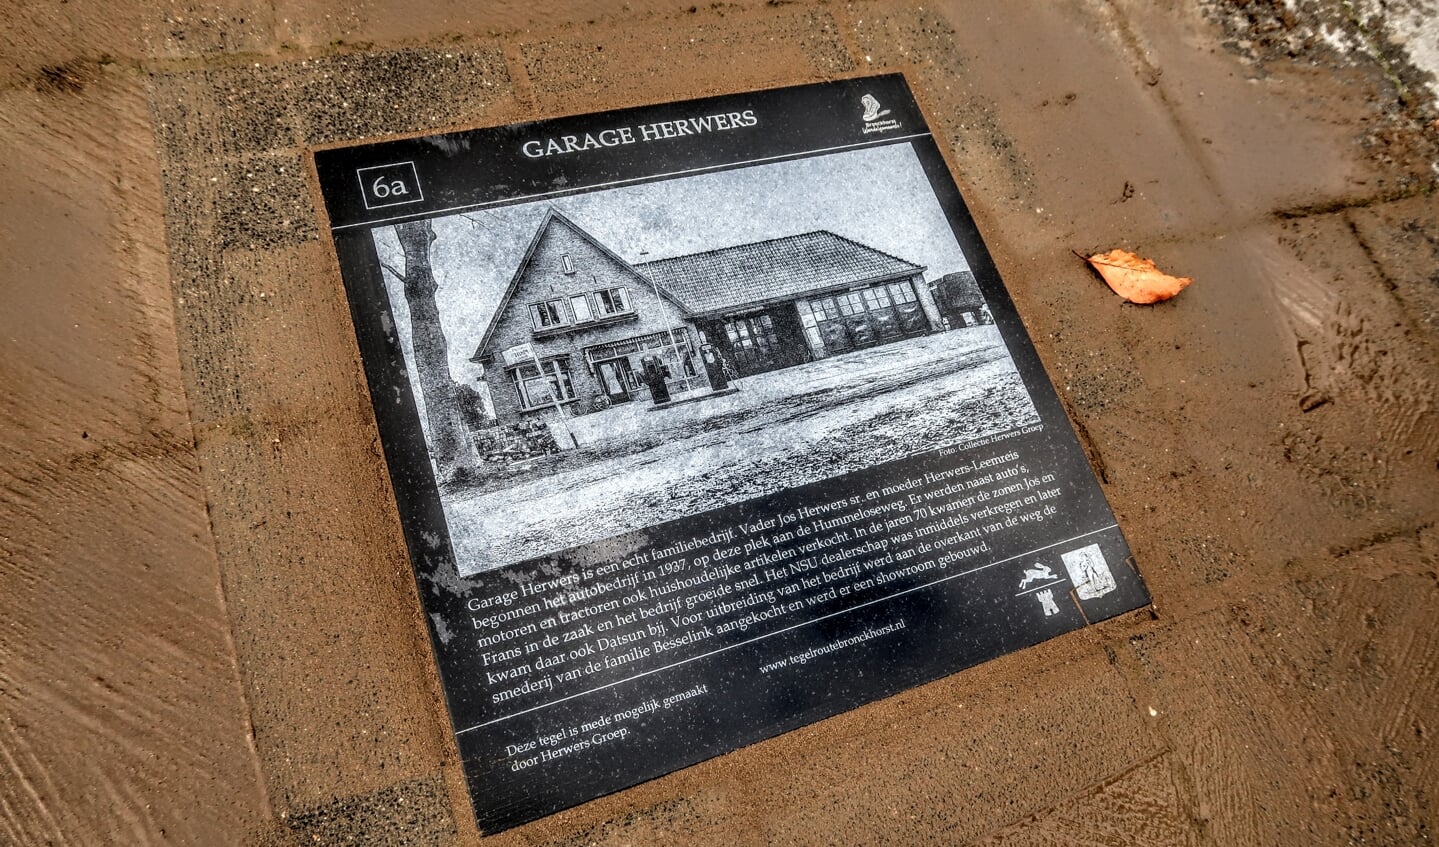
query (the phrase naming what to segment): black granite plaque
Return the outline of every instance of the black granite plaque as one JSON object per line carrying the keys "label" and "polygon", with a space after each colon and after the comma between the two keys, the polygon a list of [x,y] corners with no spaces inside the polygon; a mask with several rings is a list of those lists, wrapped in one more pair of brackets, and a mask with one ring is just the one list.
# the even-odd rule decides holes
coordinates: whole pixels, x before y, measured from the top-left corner
{"label": "black granite plaque", "polygon": [[316,163],[398,505],[479,824],[494,833],[1144,605],[1149,601],[1125,541],[904,79],[893,74],[315,152]]}

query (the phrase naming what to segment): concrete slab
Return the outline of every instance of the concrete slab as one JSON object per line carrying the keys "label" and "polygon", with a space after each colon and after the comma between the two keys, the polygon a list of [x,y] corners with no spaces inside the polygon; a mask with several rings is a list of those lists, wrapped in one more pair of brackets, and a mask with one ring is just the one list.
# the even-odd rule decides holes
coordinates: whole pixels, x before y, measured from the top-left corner
{"label": "concrete slab", "polygon": [[[927,712],[910,707],[899,721],[893,700],[825,723],[810,734],[830,736],[825,744],[812,743],[785,774],[768,777],[768,794],[761,808],[770,844],[819,844],[839,831],[855,843],[880,844],[964,843],[999,826],[1022,819],[1047,805],[1041,795],[1066,795],[1115,772],[1122,772],[1159,751],[1124,683],[1100,653],[1077,656],[1062,665],[1041,668],[1041,658],[1031,651],[1002,659],[959,684],[954,677],[934,685],[948,691],[948,700]],[[861,761],[869,777],[859,782],[848,776]],[[1022,696],[1022,691],[1046,691],[1039,703]],[[922,746],[907,742],[916,730],[927,740]],[[1083,687],[1068,684],[1079,675],[1088,681]]]}
{"label": "concrete slab", "polygon": [[238,674],[180,375],[161,227],[163,206],[142,78],[130,69],[111,65],[57,87],[13,88],[0,95],[0,208],[7,223],[0,234],[7,304],[0,317],[0,630],[0,840],[17,844],[243,840],[265,826],[270,813],[253,753],[249,710]]}
{"label": "concrete slab", "polygon": [[1181,793],[1175,783],[1172,756],[1163,755],[1142,764],[1098,789],[975,843],[984,847],[1057,847],[1061,845],[1106,844],[1141,844],[1159,847],[1190,847],[1201,843],[1201,832],[1184,805]]}
{"label": "concrete slab", "polygon": [[1131,641],[1143,676],[1136,695],[1145,711],[1152,709],[1157,730],[1181,767],[1178,780],[1185,788],[1204,841],[1227,844],[1286,845],[1297,839],[1312,843],[1335,843],[1338,832],[1313,808],[1327,788],[1341,779],[1335,760],[1311,756],[1305,742],[1307,725],[1295,702],[1269,686],[1254,662],[1256,648],[1234,632],[1239,611],[1219,610]]}
{"label": "concrete slab", "polygon": [[[621,28],[584,30],[551,34],[542,40],[526,39],[519,45],[520,60],[536,105],[548,113],[561,114],[695,97],[832,77],[856,70],[833,17],[827,10],[795,8],[759,13],[730,13],[718,18],[711,16],[661,20]],[[635,98],[642,89],[646,97]]]}

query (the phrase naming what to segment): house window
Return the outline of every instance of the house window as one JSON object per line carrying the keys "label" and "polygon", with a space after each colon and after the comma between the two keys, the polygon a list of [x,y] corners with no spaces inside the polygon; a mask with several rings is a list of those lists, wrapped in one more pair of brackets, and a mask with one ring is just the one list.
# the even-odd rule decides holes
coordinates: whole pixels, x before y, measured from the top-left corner
{"label": "house window", "polygon": [[886,287],[896,303],[912,303],[916,301],[916,296],[910,281],[891,283]]}
{"label": "house window", "polygon": [[599,316],[608,316],[631,311],[627,288],[612,288],[594,292],[594,299],[597,312]]}
{"label": "house window", "polygon": [[590,303],[587,295],[573,295],[570,299],[571,307],[574,317],[576,323],[589,321],[593,319]]}
{"label": "house window", "polygon": [[570,376],[568,361],[564,359],[554,359],[543,363],[543,373],[533,364],[525,364],[511,370],[511,374],[524,408],[535,408],[552,403],[557,396],[560,401],[574,399],[574,392]]}
{"label": "house window", "polygon": [[560,326],[568,323],[568,317],[562,300],[557,299],[536,304],[529,306],[533,325],[535,329],[543,329]]}
{"label": "house window", "polygon": [[561,258],[562,269],[565,274],[575,274],[575,268],[569,253],[564,253]]}

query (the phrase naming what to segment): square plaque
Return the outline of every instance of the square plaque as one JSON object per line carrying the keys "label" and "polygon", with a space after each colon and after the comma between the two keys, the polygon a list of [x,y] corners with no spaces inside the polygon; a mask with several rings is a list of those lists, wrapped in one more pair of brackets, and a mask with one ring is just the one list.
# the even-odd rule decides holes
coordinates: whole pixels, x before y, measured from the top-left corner
{"label": "square plaque", "polygon": [[321,151],[314,156],[398,506],[480,827],[500,831],[1147,604],[1149,599],[1122,535],[904,78],[892,74]]}

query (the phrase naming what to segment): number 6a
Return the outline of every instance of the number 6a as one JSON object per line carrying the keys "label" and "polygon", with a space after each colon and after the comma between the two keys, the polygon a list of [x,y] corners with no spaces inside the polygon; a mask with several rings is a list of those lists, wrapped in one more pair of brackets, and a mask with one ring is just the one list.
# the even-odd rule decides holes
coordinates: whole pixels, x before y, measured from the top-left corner
{"label": "number 6a", "polygon": [[376,179],[371,187],[371,191],[374,196],[378,198],[387,198],[391,196],[407,195],[409,192],[403,180],[395,179],[388,182],[382,177]]}

